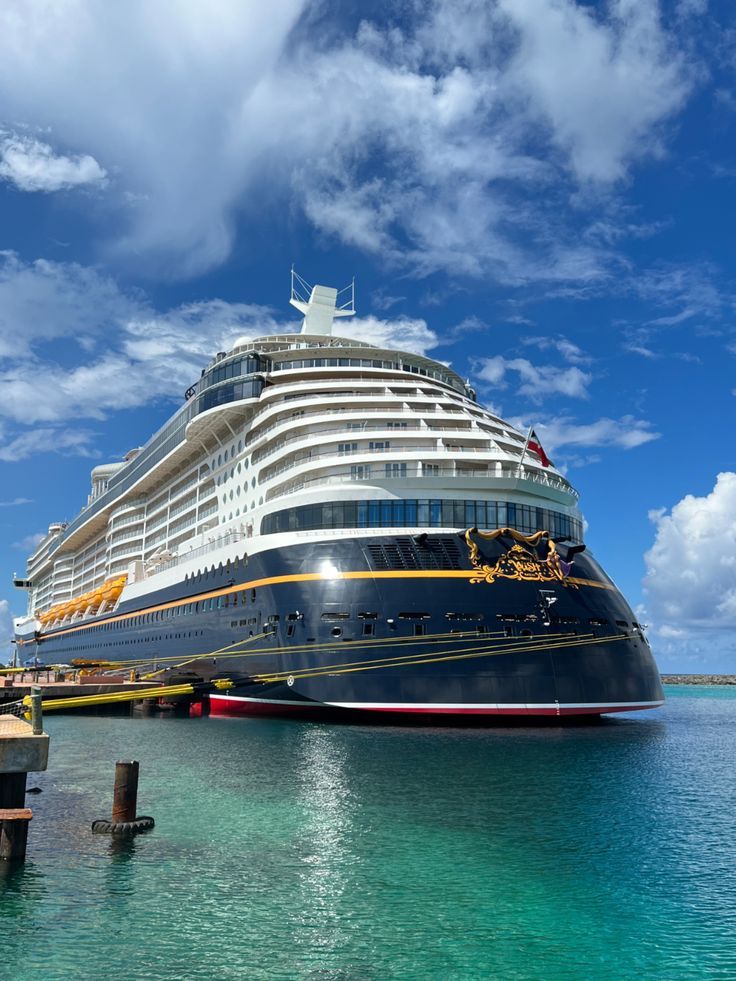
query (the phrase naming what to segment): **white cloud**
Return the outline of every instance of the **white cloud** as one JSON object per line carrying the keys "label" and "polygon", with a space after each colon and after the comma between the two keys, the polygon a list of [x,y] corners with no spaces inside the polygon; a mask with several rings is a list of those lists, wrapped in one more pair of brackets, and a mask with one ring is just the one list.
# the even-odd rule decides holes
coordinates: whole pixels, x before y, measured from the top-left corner
{"label": "white cloud", "polygon": [[0,130],[0,178],[13,184],[20,190],[30,192],[52,192],[87,185],[100,185],[105,182],[106,172],[93,157],[87,154],[72,157],[55,153],[49,145],[31,137],[14,133],[4,133]]}
{"label": "white cloud", "polygon": [[590,423],[578,423],[566,415],[550,419],[535,426],[543,440],[545,448],[552,450],[562,447],[614,447],[628,450],[659,438],[659,433],[652,431],[652,423],[626,415],[617,420],[605,417]]}
{"label": "white cloud", "polygon": [[46,536],[46,532],[30,533],[18,541],[12,543],[12,547],[16,548],[25,553],[32,554],[36,547]]}
{"label": "white cloud", "polygon": [[643,0],[615,0],[609,6],[610,14],[606,22],[590,8],[561,0],[501,0],[500,6],[520,34],[520,45],[512,60],[508,80],[531,98],[532,106],[548,120],[554,141],[569,155],[570,164],[580,180],[611,181],[624,177],[630,158],[659,150],[657,126],[681,106],[689,88],[683,57],[662,32],[656,3]]}
{"label": "white cloud", "polygon": [[521,383],[515,388],[518,393],[539,401],[553,394],[559,394],[573,398],[588,398],[587,388],[593,377],[576,366],[561,368],[551,365],[535,365],[523,358],[507,359],[499,355],[491,358],[479,359],[475,368],[475,375],[480,379],[497,387],[504,388],[508,386],[507,375],[511,372],[516,373]]}
{"label": "white cloud", "polygon": [[337,335],[364,341],[377,346],[423,354],[438,345],[439,341],[438,337],[428,326],[425,320],[405,317],[399,317],[393,320],[383,320],[370,316],[368,317],[357,317],[337,322],[333,332]]}
{"label": "white cloud", "polygon": [[522,338],[522,344],[529,346],[534,346],[541,350],[557,350],[567,362],[574,364],[585,364],[590,363],[591,358],[584,353],[579,347],[568,339],[560,336],[561,337],[530,337]]}
{"label": "white cloud", "polygon": [[647,612],[655,621],[662,636],[672,636],[672,630],[733,630],[736,626],[736,473],[725,472],[718,475],[714,488],[710,493],[702,497],[687,495],[668,512],[664,509],[653,511],[649,515],[655,527],[655,541],[645,556],[647,570],[644,582]]}
{"label": "white cloud", "polygon": [[121,18],[114,5],[77,0],[28,2],[0,6],[0,96],[7,117],[49,130],[60,145],[85,149],[87,157],[58,156],[38,141],[16,140],[12,179],[48,188],[101,179],[100,159],[115,176],[112,248],[184,277],[223,261],[232,247],[235,215],[257,207],[296,204],[322,233],[425,275],[437,269],[519,283],[534,279],[595,281],[606,275],[608,248],[576,239],[553,191],[572,192],[579,183],[618,181],[638,159],[661,146],[661,126],[685,101],[689,73],[673,39],[659,24],[655,0],[619,0],[596,16],[569,0],[419,0],[411,9],[411,26],[364,21],[354,34],[307,0],[284,0],[268,5],[219,0],[216,18],[207,6],[185,0],[130,0]]}
{"label": "white cloud", "polygon": [[0,251],[0,357],[23,359],[41,343],[64,337],[71,342],[83,342],[108,331],[113,338],[118,324],[137,313],[142,303],[136,296],[123,294],[114,281],[91,268],[72,263],[56,263],[41,259],[28,263],[23,262],[15,252]]}
{"label": "white cloud", "polygon": [[14,648],[11,643],[14,633],[13,615],[11,611],[9,602],[4,599],[0,599],[0,663],[5,664],[11,663],[12,656]]}
{"label": "white cloud", "polygon": [[97,455],[92,448],[96,434],[84,429],[58,428],[40,428],[0,437],[0,461],[14,463],[45,453],[57,453],[90,457]]}
{"label": "white cloud", "polygon": [[0,501],[0,507],[13,507],[33,503],[33,500],[31,499],[20,497],[16,497],[15,499],[7,501]]}

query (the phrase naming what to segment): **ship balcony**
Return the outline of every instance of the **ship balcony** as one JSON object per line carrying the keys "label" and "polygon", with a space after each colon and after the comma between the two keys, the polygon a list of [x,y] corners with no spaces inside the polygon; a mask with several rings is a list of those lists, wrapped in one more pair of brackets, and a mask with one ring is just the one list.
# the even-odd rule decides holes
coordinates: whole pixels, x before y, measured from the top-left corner
{"label": "ship balcony", "polygon": [[154,519],[146,521],[146,534],[150,533],[163,526],[165,526],[168,520],[168,509],[166,508]]}
{"label": "ship balcony", "polygon": [[[146,505],[146,499],[140,497],[122,504],[110,511],[110,520],[113,521],[125,515],[130,515],[135,512],[144,512]],[[135,520],[135,515],[133,514],[133,520]]]}
{"label": "ship balcony", "polygon": [[217,499],[199,510],[198,520],[203,520],[218,511],[218,504]]}
{"label": "ship balcony", "polygon": [[108,546],[108,550],[112,549],[120,543],[133,540],[142,540],[144,536],[143,529],[141,529],[121,534],[112,534],[107,537]]}
{"label": "ship balcony", "polygon": [[108,557],[108,562],[116,562],[124,558],[129,561],[142,557],[143,546],[143,542],[142,538],[138,538],[133,542],[127,543],[111,548]]}
{"label": "ship balcony", "polygon": [[170,520],[175,517],[197,507],[197,496],[195,495],[181,502],[174,507],[170,507],[169,516]]}

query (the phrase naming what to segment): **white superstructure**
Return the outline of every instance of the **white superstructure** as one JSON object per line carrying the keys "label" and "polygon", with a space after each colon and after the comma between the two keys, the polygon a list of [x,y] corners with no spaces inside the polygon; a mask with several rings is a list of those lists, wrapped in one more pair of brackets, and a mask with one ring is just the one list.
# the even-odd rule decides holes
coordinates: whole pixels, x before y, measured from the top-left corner
{"label": "white superstructure", "polygon": [[116,601],[117,593],[91,595],[126,576],[126,591],[153,589],[193,563],[208,566],[230,554],[234,545],[250,553],[277,544],[281,536],[371,534],[386,520],[391,528],[457,527],[469,522],[455,519],[461,509],[482,501],[527,510],[516,513],[516,527],[538,527],[534,509],[543,508],[561,528],[579,529],[576,491],[554,467],[543,468],[532,452],[522,456],[525,435],[477,404],[473,390],[451,369],[425,357],[331,335],[333,318],[354,313],[353,292],[343,304],[337,290],[315,285],[307,298],[292,288],[292,302],[305,316],[302,332],[238,340],[230,351],[218,354],[187,393],[187,401],[145,446],[129,453],[123,462],[94,467],[88,504],[69,524],[53,524],[28,561],[29,620],[40,614],[47,625],[83,618]]}

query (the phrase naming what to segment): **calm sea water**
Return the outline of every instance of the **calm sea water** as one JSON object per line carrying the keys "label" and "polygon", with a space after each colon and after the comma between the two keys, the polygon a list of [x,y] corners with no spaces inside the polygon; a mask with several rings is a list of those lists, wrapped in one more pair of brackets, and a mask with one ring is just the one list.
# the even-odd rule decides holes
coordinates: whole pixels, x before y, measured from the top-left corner
{"label": "calm sea water", "polygon": [[[34,810],[27,865],[0,880],[0,977],[10,979],[115,979],[303,978],[318,981],[478,978],[736,978],[736,689],[670,689],[665,709],[582,728],[433,729],[331,726],[264,720],[49,717],[50,770],[28,780],[45,792],[30,799]],[[139,812],[156,817],[156,830],[123,846],[88,831],[92,819],[108,816],[114,761],[123,757],[141,762]]]}

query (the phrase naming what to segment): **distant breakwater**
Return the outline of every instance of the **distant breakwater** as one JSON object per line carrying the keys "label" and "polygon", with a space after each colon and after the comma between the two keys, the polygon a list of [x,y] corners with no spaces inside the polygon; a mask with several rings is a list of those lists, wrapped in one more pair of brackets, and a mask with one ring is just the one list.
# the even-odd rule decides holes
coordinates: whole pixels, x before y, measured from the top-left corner
{"label": "distant breakwater", "polygon": [[661,679],[663,684],[672,685],[736,685],[736,675],[706,674],[662,674]]}

